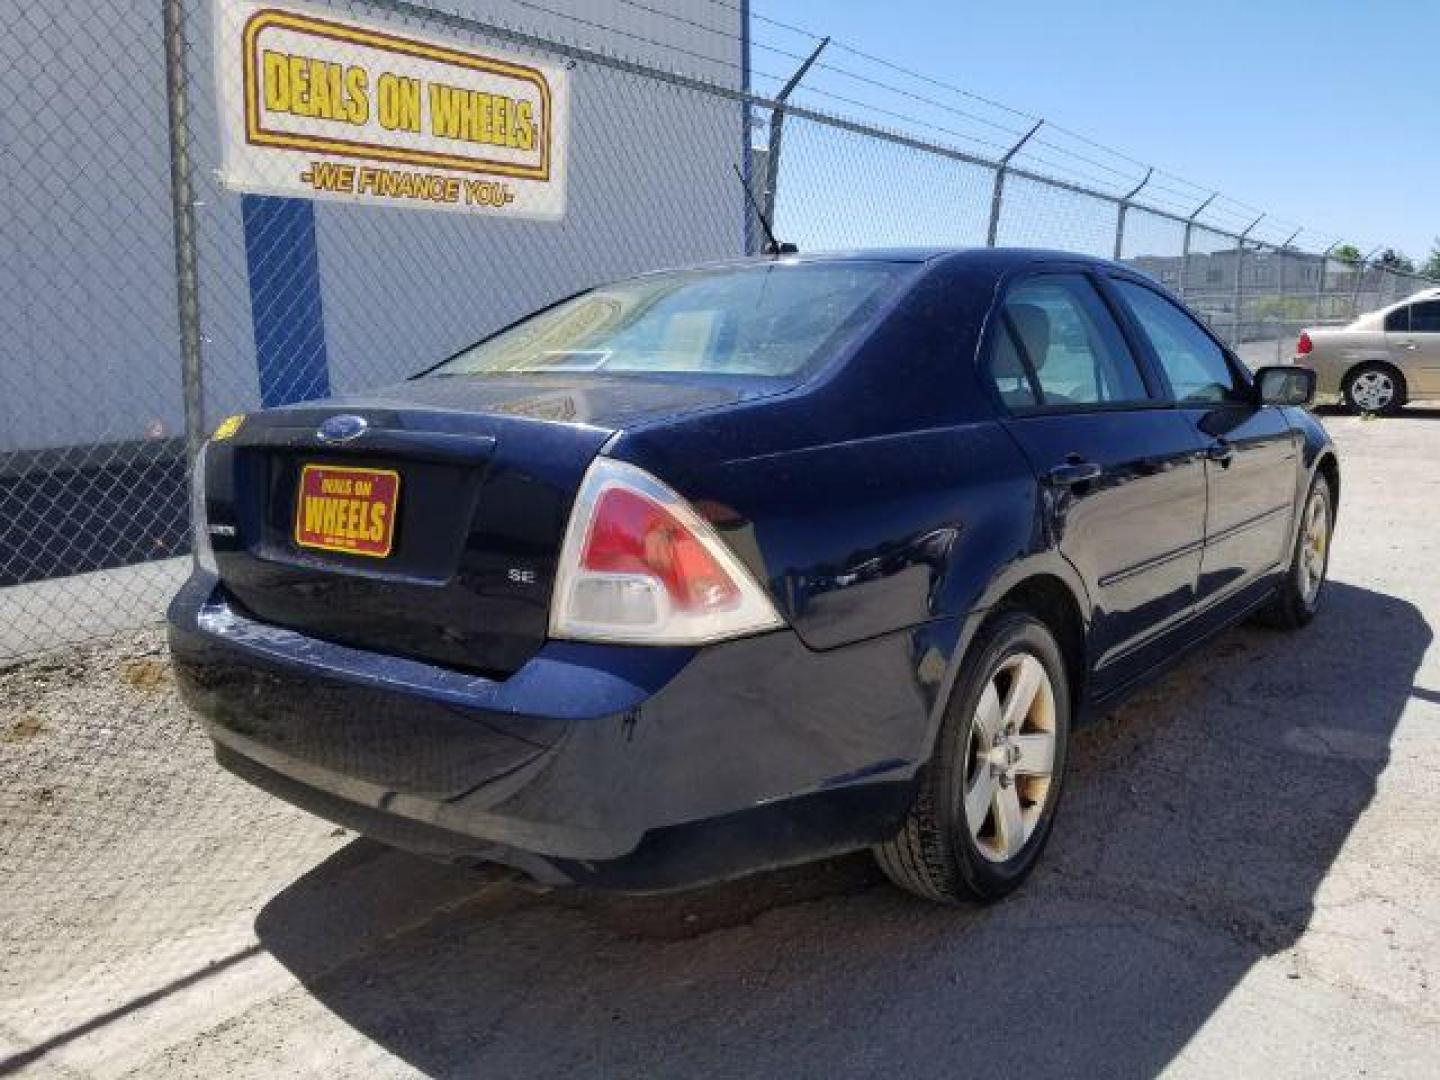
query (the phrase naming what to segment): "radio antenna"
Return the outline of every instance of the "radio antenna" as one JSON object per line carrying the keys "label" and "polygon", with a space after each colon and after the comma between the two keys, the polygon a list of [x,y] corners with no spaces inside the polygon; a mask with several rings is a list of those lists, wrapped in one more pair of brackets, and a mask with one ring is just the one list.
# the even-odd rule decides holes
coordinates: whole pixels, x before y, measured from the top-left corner
{"label": "radio antenna", "polygon": [[744,191],[749,203],[766,234],[767,242],[763,253],[772,256],[798,253],[798,247],[793,243],[778,241],[773,231],[771,224],[756,200],[749,186],[745,181],[737,165],[732,162],[732,167]]}

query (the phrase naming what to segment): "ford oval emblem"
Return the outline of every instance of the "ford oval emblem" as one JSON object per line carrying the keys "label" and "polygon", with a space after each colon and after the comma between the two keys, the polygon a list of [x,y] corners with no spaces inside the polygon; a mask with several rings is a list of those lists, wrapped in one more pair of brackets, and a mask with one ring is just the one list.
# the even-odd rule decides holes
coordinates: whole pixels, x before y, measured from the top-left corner
{"label": "ford oval emblem", "polygon": [[339,414],[327,418],[318,429],[317,436],[321,441],[332,443],[348,442],[358,437],[368,429],[368,422],[362,417],[351,414]]}

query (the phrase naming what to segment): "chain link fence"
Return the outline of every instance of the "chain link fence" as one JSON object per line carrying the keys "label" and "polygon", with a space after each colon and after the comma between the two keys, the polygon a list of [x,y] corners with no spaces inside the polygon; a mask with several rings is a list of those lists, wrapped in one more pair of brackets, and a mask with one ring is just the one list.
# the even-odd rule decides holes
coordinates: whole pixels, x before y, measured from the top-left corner
{"label": "chain link fence", "polygon": [[[246,963],[255,946],[232,918],[345,842],[327,826],[222,776],[172,694],[159,624],[164,605],[188,571],[188,463],[204,435],[230,413],[394,383],[546,302],[619,275],[759,251],[762,235],[737,172],[774,211],[777,233],[807,250],[905,244],[1046,246],[1120,258],[1181,294],[1252,364],[1285,357],[1301,325],[1342,321],[1416,291],[1430,282],[1219,226],[1203,208],[1182,213],[1149,202],[1145,187],[1110,190],[1043,173],[1044,162],[1009,149],[982,157],[937,137],[887,128],[747,90],[742,7],[694,0],[708,30],[693,41],[637,4],[587,6],[600,14],[580,26],[519,0],[461,12],[390,0],[314,2],[296,10],[561,69],[568,81],[568,196],[564,218],[552,222],[242,193],[225,181],[216,46],[236,40],[239,0],[119,1],[98,6],[13,4],[0,9],[0,81],[6,93],[0,303],[0,873],[8,883],[0,903],[0,1073],[30,1059],[4,1056],[12,1027],[44,1051],[119,1007],[134,983],[182,987],[198,970]],[[770,136],[783,110],[783,140]]]}
{"label": "chain link fence", "polygon": [[[0,15],[0,42],[15,151],[4,156],[8,210],[0,321],[6,355],[0,373],[0,662],[153,621],[186,570],[188,458],[206,431],[230,413],[392,383],[550,300],[617,275],[757,251],[761,234],[734,174],[742,170],[774,213],[776,231],[805,250],[894,244],[1043,246],[1120,258],[1176,290],[1252,364],[1285,358],[1301,326],[1342,321],[1405,296],[1429,282],[1370,264],[1344,261],[1214,225],[1204,205],[1188,216],[1147,204],[1146,182],[1124,193],[1047,174],[1044,135],[987,158],[932,139],[757,95],[744,89],[740,8],[713,7],[734,25],[707,25],[706,52],[662,40],[644,24],[580,20],[588,45],[514,29],[497,18],[546,9],[499,0],[485,18],[391,0],[336,2],[302,9],[565,68],[570,84],[569,206],[559,223],[241,194],[224,181],[215,42],[236,42],[244,6],[217,0],[160,0],[94,11],[21,4]],[[788,120],[772,167],[769,130],[780,115]],[[712,56],[724,30],[734,55]]]}

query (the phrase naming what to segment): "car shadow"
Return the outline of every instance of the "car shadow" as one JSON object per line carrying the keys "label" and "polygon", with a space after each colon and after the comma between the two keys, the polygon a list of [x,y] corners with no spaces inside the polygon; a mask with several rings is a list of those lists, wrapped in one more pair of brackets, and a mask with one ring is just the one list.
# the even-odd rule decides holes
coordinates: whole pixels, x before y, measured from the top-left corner
{"label": "car shadow", "polygon": [[[1406,406],[1391,417],[1378,417],[1382,419],[1390,418],[1399,419],[1425,419],[1429,420],[1440,419],[1440,406],[1411,404]],[[1336,405],[1315,406],[1311,411],[1322,418],[1341,417],[1351,417],[1359,415],[1348,407]]]}
{"label": "car shadow", "polygon": [[359,840],[284,889],[257,918],[259,940],[328,1010],[391,1053],[428,1075],[967,1075],[1152,1077],[1164,1069],[1259,960],[1288,954],[1312,917],[1317,890],[1375,791],[1431,630],[1414,605],[1373,591],[1331,582],[1321,618],[1295,636],[1246,627],[1230,631],[1075,741],[1065,807],[1041,869],[1021,891],[997,906],[945,909],[910,898],[881,881],[865,856],[849,857],[678,895],[640,898],[526,887],[506,875],[449,869]]}

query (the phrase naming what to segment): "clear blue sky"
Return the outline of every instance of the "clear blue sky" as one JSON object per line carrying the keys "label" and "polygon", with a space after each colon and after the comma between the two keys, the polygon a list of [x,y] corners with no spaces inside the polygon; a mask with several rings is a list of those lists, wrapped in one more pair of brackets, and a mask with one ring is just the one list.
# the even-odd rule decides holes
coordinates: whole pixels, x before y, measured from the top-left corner
{"label": "clear blue sky", "polygon": [[[1440,52],[1440,0],[1257,0],[1181,3],[1170,0],[1014,0],[975,2],[932,0],[752,0],[754,12],[810,29],[1062,125],[1144,161],[1314,230],[1299,241],[1311,247],[1323,233],[1396,246],[1421,262],[1440,230],[1440,110],[1435,81]],[[805,42],[757,21],[755,38],[803,50]],[[794,62],[759,49],[753,63],[761,70],[786,71]],[[834,60],[881,78],[882,70],[836,53]]]}

